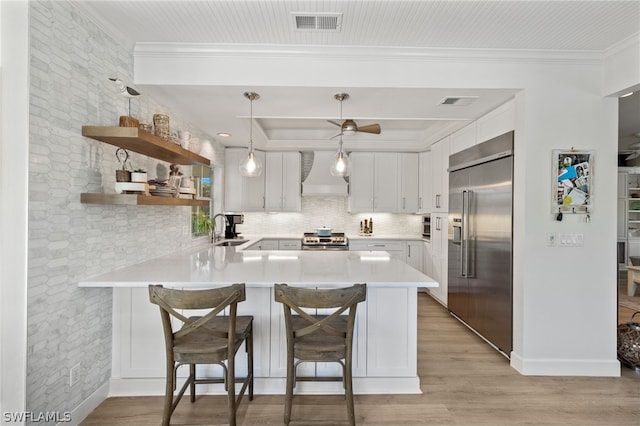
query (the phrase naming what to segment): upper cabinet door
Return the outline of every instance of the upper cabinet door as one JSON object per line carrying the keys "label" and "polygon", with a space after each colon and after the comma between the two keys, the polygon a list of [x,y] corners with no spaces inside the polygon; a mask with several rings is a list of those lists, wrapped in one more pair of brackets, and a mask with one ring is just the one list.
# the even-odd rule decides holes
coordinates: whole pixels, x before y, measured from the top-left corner
{"label": "upper cabinet door", "polygon": [[350,212],[374,212],[374,153],[353,152],[349,154],[351,165],[351,170],[349,178],[349,208]]}
{"label": "upper cabinet door", "polygon": [[475,145],[477,141],[476,135],[477,131],[477,126],[476,121],[464,127],[451,135],[450,136],[450,152],[451,154],[459,152],[464,150],[470,147]]}
{"label": "upper cabinet door", "polygon": [[375,153],[374,160],[374,212],[398,212],[397,194],[399,186],[398,157],[398,153]]}
{"label": "upper cabinet door", "polygon": [[283,157],[281,152],[266,152],[265,179],[265,210],[269,212],[282,211],[283,205],[283,168]]}
{"label": "upper cabinet door", "polygon": [[449,153],[449,145],[450,139],[448,137],[432,145],[431,149],[432,157],[433,196],[432,201],[434,212],[448,212],[448,175]]}
{"label": "upper cabinet door", "polygon": [[515,129],[515,100],[512,99],[484,116],[477,120],[477,143],[483,142]]}
{"label": "upper cabinet door", "polygon": [[283,198],[282,207],[282,211],[293,212],[297,212],[301,211],[301,156],[300,152],[284,152],[282,155],[282,163],[283,167],[282,176],[282,194]]}
{"label": "upper cabinet door", "polygon": [[419,157],[419,213],[428,213],[432,211],[433,188],[432,163],[432,153],[429,151],[425,152],[420,152]]}
{"label": "upper cabinet door", "polygon": [[[242,148],[231,148],[225,150],[225,169],[224,173],[225,179],[225,198],[224,203],[226,212],[265,211],[265,173],[257,177],[245,177],[240,174],[239,167],[240,162],[244,155],[247,155],[247,150]],[[255,155],[265,164],[266,158],[265,153],[260,151],[255,151]]]}
{"label": "upper cabinet door", "polygon": [[267,152],[266,156],[265,179],[265,210],[269,212],[301,211],[301,156],[299,152]]}
{"label": "upper cabinet door", "polygon": [[399,187],[397,203],[399,212],[406,213],[415,213],[419,211],[419,189],[420,185],[419,160],[419,155],[416,153],[398,153],[398,165]]}

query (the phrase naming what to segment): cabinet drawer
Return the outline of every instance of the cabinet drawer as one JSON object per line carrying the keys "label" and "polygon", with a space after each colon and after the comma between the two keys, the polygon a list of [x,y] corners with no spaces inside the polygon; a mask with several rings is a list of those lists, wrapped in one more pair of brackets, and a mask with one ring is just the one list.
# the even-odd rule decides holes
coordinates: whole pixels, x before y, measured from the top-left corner
{"label": "cabinet drawer", "polygon": [[278,246],[279,250],[301,250],[301,240],[299,239],[293,239],[289,240],[279,240],[279,244]]}
{"label": "cabinet drawer", "polygon": [[368,240],[364,241],[360,240],[350,240],[349,244],[352,251],[404,251],[404,247],[405,245],[404,241],[391,240]]}

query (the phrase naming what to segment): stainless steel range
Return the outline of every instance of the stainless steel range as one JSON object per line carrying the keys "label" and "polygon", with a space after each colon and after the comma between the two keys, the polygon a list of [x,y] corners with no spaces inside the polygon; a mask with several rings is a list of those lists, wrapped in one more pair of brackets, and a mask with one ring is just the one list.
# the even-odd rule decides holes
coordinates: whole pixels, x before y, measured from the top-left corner
{"label": "stainless steel range", "polygon": [[304,233],[304,236],[302,240],[302,250],[348,250],[348,239],[344,233],[333,233],[329,236],[320,236],[316,233]]}

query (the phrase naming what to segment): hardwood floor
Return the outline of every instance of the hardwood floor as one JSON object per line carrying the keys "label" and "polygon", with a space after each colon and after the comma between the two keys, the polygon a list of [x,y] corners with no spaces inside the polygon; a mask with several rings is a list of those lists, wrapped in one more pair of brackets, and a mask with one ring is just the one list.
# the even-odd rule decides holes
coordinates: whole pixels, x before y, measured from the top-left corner
{"label": "hardwood floor", "polygon": [[[444,308],[423,292],[418,297],[419,332],[418,351],[418,372],[421,378],[423,395],[356,395],[356,419],[358,425],[454,425],[458,426],[505,425],[563,425],[640,426],[640,374],[624,366],[621,378],[547,377],[522,376],[510,367],[507,359],[492,349],[478,337],[450,316]],[[81,425],[159,425],[161,417],[162,397],[107,398]],[[172,417],[172,424],[226,424],[226,406],[224,397],[202,396],[192,405],[185,397]],[[257,395],[253,401],[243,400],[238,415],[238,425],[282,425],[284,396]],[[343,419],[347,416],[342,396],[299,396],[294,399],[293,419],[326,419]]]}

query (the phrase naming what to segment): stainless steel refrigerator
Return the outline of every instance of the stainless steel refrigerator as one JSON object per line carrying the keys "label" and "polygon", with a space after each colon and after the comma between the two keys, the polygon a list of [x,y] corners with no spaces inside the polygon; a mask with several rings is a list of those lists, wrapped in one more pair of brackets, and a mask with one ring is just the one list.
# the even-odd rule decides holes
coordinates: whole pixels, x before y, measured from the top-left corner
{"label": "stainless steel refrigerator", "polygon": [[513,167],[513,131],[450,156],[449,169],[448,283],[448,310],[508,357],[512,349],[512,193]]}

